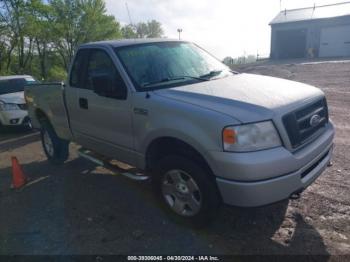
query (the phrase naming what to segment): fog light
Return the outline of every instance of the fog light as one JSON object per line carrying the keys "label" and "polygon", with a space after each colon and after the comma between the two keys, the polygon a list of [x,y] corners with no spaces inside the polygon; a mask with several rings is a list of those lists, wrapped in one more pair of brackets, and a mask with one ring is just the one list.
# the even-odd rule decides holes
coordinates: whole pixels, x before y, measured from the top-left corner
{"label": "fog light", "polygon": [[19,121],[19,119],[11,119],[10,122],[12,124],[17,124]]}

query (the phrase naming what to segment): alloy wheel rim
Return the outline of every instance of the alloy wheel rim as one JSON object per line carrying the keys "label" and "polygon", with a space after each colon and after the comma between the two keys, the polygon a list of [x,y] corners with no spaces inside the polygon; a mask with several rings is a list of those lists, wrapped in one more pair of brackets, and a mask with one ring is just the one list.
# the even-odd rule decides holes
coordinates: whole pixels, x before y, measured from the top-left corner
{"label": "alloy wheel rim", "polygon": [[45,129],[43,138],[44,140],[44,145],[47,152],[51,157],[53,156],[54,152],[53,144],[51,139],[47,131]]}
{"label": "alloy wheel rim", "polygon": [[198,186],[194,179],[187,173],[182,170],[171,170],[166,173],[162,182],[162,193],[165,200],[168,206],[176,213],[182,216],[192,216],[196,215],[199,211],[202,205],[202,196]]}
{"label": "alloy wheel rim", "polygon": [[31,120],[29,120],[27,124],[27,126],[30,130],[31,129],[33,128]]}

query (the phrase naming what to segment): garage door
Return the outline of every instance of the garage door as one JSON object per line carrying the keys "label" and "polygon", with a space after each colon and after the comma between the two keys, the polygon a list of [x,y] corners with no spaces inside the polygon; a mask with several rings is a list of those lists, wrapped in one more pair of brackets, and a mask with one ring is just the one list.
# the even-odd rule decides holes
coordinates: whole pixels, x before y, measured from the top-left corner
{"label": "garage door", "polygon": [[342,26],[332,27],[322,29],[321,34],[320,53],[320,57],[333,57],[346,56],[350,56],[350,25],[346,26]]}
{"label": "garage door", "polygon": [[281,59],[297,58],[301,58],[305,57],[306,49],[306,29],[297,29],[295,30],[289,30],[277,31],[277,46],[278,58]]}

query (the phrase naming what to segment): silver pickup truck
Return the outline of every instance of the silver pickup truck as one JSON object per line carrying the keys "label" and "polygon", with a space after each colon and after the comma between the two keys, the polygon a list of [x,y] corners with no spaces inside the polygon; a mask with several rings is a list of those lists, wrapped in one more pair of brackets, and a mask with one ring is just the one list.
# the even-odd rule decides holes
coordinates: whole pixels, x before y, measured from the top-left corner
{"label": "silver pickup truck", "polygon": [[324,93],[316,88],[305,84],[269,77],[234,72],[192,42],[164,40],[126,40],[91,43],[82,45],[76,53],[67,82],[62,84],[32,85],[26,89],[25,95],[33,125],[41,130],[43,147],[48,159],[54,163],[63,163],[68,157],[68,145],[70,140],[107,159],[115,159],[149,175],[164,207],[181,220],[197,223],[204,223],[214,217],[221,203],[246,207],[262,206],[285,199],[304,190],[320,175],[330,163],[333,149],[334,128],[329,119],[328,108]]}

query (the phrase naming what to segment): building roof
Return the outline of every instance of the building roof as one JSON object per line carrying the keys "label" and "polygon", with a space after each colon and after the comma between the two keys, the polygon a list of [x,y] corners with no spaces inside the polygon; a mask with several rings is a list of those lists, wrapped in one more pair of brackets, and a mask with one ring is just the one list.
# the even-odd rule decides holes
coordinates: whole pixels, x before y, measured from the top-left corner
{"label": "building roof", "polygon": [[281,11],[271,22],[270,25],[285,23],[301,21],[313,20],[330,18],[350,15],[350,2],[342,2],[344,3],[331,4],[331,5],[315,6],[307,8],[294,9]]}
{"label": "building roof", "polygon": [[81,47],[89,47],[97,45],[107,45],[115,47],[127,46],[132,45],[149,43],[166,42],[185,42],[183,41],[178,40],[163,38],[143,38],[141,39],[127,39],[115,40],[103,41],[88,43],[81,45]]}

